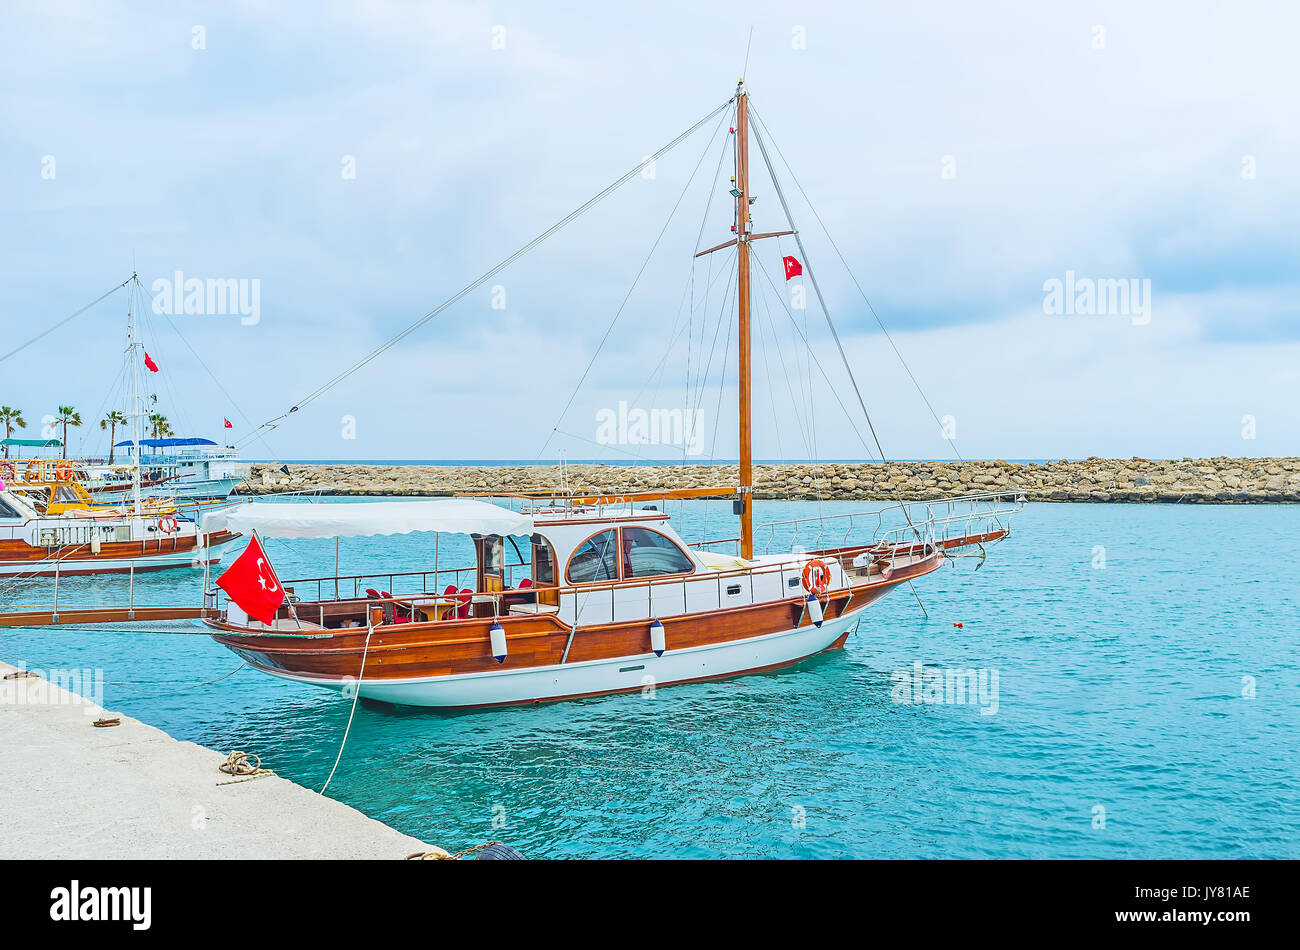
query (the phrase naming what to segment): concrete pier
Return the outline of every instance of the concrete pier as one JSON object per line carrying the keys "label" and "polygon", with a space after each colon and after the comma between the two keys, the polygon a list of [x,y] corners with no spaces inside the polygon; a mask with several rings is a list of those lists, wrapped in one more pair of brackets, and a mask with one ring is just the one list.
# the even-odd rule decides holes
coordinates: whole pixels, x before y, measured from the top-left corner
{"label": "concrete pier", "polygon": [[[225,786],[233,777],[218,770],[226,755],[192,743],[177,741],[164,732],[117,712],[109,712],[40,677],[0,680],[0,846],[0,859],[247,858],[301,858],[400,859],[430,847],[342,804],[282,778],[268,775]],[[91,724],[98,718],[121,716],[121,725],[98,729]],[[0,678],[16,668],[0,662]]]}

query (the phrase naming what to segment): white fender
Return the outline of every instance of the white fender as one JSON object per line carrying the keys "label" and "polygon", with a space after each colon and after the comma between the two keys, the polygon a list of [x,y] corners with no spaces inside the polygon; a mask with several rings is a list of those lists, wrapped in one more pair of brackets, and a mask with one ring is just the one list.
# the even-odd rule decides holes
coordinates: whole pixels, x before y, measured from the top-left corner
{"label": "white fender", "polygon": [[650,625],[650,638],[651,648],[655,655],[661,657],[666,650],[666,639],[664,626],[655,618]]}
{"label": "white fender", "polygon": [[806,600],[806,608],[814,626],[820,628],[824,618],[822,606],[818,598],[814,594],[809,593]]}
{"label": "white fender", "polygon": [[492,655],[499,663],[503,663],[508,653],[507,648],[506,634],[504,628],[495,620],[490,629],[490,638]]}

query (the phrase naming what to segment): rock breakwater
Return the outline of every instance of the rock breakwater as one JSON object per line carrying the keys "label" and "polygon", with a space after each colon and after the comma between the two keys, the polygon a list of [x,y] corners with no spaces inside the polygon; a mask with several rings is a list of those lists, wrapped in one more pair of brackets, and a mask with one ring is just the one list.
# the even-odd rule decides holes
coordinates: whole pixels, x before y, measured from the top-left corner
{"label": "rock breakwater", "polygon": [[[840,499],[869,500],[923,499],[1018,489],[1031,501],[1070,502],[1222,503],[1300,502],[1300,458],[1227,458],[1167,460],[1094,458],[1040,463],[1013,463],[1002,461],[851,463],[786,463],[755,466],[755,497],[763,499]],[[429,465],[289,464],[287,476],[277,464],[255,463],[240,493],[258,495],[297,491],[327,495],[396,496],[440,496],[466,492],[551,491],[560,484],[561,470],[555,465],[447,466]],[[738,478],[736,465],[610,465],[568,465],[569,487],[607,493],[735,485]]]}

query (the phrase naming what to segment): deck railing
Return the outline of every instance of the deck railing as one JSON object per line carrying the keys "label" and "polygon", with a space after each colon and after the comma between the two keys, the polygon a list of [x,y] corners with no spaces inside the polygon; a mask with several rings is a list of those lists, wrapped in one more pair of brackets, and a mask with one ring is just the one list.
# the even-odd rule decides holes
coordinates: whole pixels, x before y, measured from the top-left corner
{"label": "deck railing", "polygon": [[[876,509],[854,512],[825,514],[760,524],[754,530],[756,549],[767,555],[779,543],[791,550],[819,550],[827,547],[861,543],[867,546],[884,541],[890,536],[912,533],[915,540],[941,542],[984,533],[1009,530],[1011,517],[1023,508],[1026,499],[1019,490],[959,496],[940,500],[895,502]],[[722,538],[691,543],[693,547],[707,549],[722,546],[738,552],[740,538]]]}

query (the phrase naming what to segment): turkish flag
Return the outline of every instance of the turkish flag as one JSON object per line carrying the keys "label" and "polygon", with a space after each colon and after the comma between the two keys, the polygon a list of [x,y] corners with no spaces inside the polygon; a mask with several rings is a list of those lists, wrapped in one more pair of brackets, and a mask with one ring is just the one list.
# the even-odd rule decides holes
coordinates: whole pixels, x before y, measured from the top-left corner
{"label": "turkish flag", "polygon": [[155,373],[159,372],[159,368],[155,361],[152,359],[146,351],[144,355],[144,364],[148,370]]}
{"label": "turkish flag", "polygon": [[231,599],[251,617],[270,625],[285,596],[279,581],[256,535],[254,534],[245,550],[216,581],[217,585],[227,593]]}
{"label": "turkish flag", "polygon": [[802,275],[802,267],[799,261],[793,256],[785,256],[782,258],[785,272],[785,279],[788,281],[794,277]]}
{"label": "turkish flag", "polygon": [[224,428],[228,429],[233,428],[233,426],[229,419],[224,419]]}

